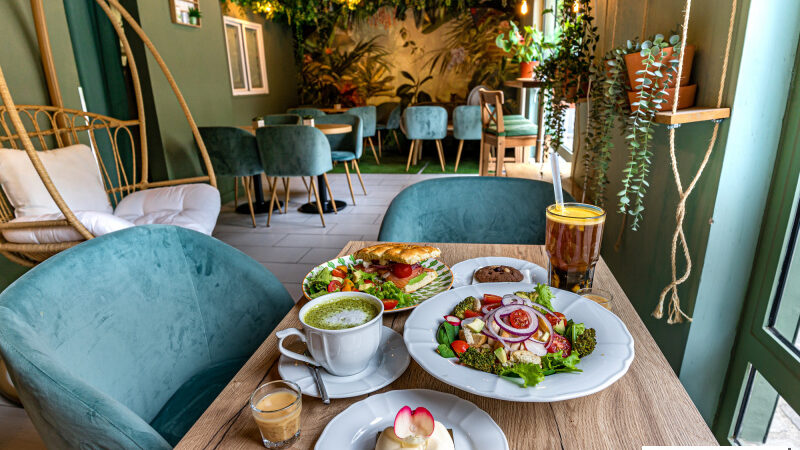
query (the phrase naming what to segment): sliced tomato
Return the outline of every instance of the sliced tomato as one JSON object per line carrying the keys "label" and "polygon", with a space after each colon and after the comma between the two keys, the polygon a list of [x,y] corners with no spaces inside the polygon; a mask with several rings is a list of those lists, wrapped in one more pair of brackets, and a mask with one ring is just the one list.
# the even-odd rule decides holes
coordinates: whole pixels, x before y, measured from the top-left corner
{"label": "sliced tomato", "polygon": [[571,353],[571,345],[568,339],[558,334],[553,334],[550,342],[546,349],[548,353],[555,353],[561,351],[564,358],[568,357]]}
{"label": "sliced tomato", "polygon": [[566,319],[564,315],[562,313],[558,312],[554,312],[551,314],[546,314],[546,317],[548,320],[554,327],[560,323],[561,323],[566,326]]}
{"label": "sliced tomato", "polygon": [[340,265],[335,267],[335,269],[337,269],[345,273],[346,274],[349,270],[347,266],[345,265]]}
{"label": "sliced tomato", "polygon": [[399,278],[405,278],[411,275],[413,270],[412,266],[408,264],[394,263],[391,268],[392,273]]}
{"label": "sliced tomato", "polygon": [[519,309],[512,312],[509,317],[509,323],[512,327],[520,329],[527,328],[531,323],[531,318],[529,314],[521,309]]}
{"label": "sliced tomato", "polygon": [[484,304],[498,304],[502,302],[502,297],[500,296],[489,294],[484,294],[483,301]]}
{"label": "sliced tomato", "polygon": [[336,268],[331,271],[331,275],[334,277],[345,278],[346,276],[346,272],[342,271],[338,268]]}
{"label": "sliced tomato", "polygon": [[498,304],[494,304],[486,305],[485,307],[487,311],[490,311],[498,308],[502,306],[504,306],[500,303],[496,303]]}
{"label": "sliced tomato", "polygon": [[335,292],[341,289],[342,285],[342,284],[339,280],[334,280],[329,283],[327,290],[329,292]]}
{"label": "sliced tomato", "polygon": [[384,309],[387,310],[391,310],[393,309],[397,306],[398,302],[397,300],[383,300]]}
{"label": "sliced tomato", "polygon": [[464,313],[465,318],[477,317],[481,316],[481,314],[477,312],[470,310],[465,310]]}
{"label": "sliced tomato", "polygon": [[460,340],[455,340],[451,345],[452,348],[457,355],[459,355],[465,352],[469,347],[469,346],[466,341]]}

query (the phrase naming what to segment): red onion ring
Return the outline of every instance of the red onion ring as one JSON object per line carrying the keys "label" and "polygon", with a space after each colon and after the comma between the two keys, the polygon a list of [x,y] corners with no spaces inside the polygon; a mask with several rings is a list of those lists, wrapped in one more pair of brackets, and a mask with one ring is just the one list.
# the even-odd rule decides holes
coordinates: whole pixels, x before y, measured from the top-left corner
{"label": "red onion ring", "polygon": [[[520,334],[518,329],[512,328],[514,331],[510,331],[506,329],[498,322],[497,312],[507,307],[501,307],[491,312],[486,318],[487,324],[482,331],[482,333],[493,339],[500,341],[505,345],[509,343],[519,343],[531,338],[533,332],[526,334]],[[503,337],[496,333],[494,331],[491,326],[492,322],[496,323],[502,330],[513,335],[509,337]],[[518,306],[515,304],[514,308]],[[538,322],[537,327],[538,329]]]}
{"label": "red onion ring", "polygon": [[547,354],[547,349],[546,351],[545,345],[537,341],[531,340],[529,339],[524,342],[525,349],[533,353],[538,356],[543,356]]}
{"label": "red onion ring", "polygon": [[[512,305],[506,306],[497,309],[494,316],[496,322],[500,328],[509,333],[519,335],[532,335],[539,328],[538,320],[534,321],[534,315],[536,312],[533,308],[519,304]],[[512,326],[502,319],[506,315],[518,310],[521,310],[527,313],[531,319],[531,323],[525,328],[517,328]]]}
{"label": "red onion ring", "polygon": [[[535,342],[548,346],[552,340],[554,331],[552,325],[549,320],[545,316],[545,315],[538,311],[533,308],[530,310],[534,311],[535,315],[542,318],[548,329],[549,337],[547,342],[540,341],[531,337],[530,339]],[[538,318],[537,321],[538,323]]]}

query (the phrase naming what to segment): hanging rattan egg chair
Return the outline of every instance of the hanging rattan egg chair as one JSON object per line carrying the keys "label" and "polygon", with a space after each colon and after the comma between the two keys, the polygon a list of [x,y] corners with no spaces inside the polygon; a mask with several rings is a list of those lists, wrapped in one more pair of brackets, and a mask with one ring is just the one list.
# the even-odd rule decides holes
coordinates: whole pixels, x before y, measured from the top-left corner
{"label": "hanging rattan egg chair", "polygon": [[[42,183],[60,212],[54,220],[28,220],[18,215],[4,187],[0,187],[0,254],[21,265],[32,266],[54,254],[78,244],[95,236],[76,215],[62,195],[39,156],[45,152],[81,143],[91,148],[99,170],[103,187],[112,204],[116,205],[130,194],[148,189],[200,184],[216,188],[216,178],[204,144],[194,120],[180,91],[166,64],[140,26],[117,0],[95,0],[113,25],[128,61],[136,103],[136,119],[120,120],[103,115],[55,106],[15,105],[0,67],[0,97],[3,103],[0,107],[0,148],[25,152]],[[122,26],[115,18],[111,7],[117,10],[125,24],[135,32],[149,51],[167,79],[192,131],[206,174],[190,178],[154,182],[149,180],[146,124],[141,86],[135,58]],[[9,233],[22,230],[33,232],[69,232],[70,240],[44,243],[19,243],[6,238]]]}

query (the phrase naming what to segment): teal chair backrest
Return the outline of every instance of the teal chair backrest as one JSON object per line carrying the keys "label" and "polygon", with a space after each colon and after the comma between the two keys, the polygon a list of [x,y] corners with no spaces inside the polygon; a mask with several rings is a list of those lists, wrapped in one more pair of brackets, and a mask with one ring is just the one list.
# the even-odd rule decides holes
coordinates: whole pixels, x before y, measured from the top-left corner
{"label": "teal chair backrest", "polygon": [[386,102],[379,104],[376,108],[376,123],[383,125],[384,129],[395,129],[399,128],[400,112],[400,103],[396,102]]}
{"label": "teal chair backrest", "polygon": [[352,131],[348,133],[326,135],[332,151],[342,151],[354,153],[356,159],[361,158],[363,151],[363,134],[360,117],[348,113],[346,114],[329,115],[314,120],[317,124],[348,124],[352,126]]}
{"label": "teal chair backrest", "polygon": [[274,114],[270,115],[264,116],[264,125],[296,125],[302,123],[302,119],[300,115],[296,114]]}
{"label": "teal chair backrest", "polygon": [[361,120],[362,132],[363,138],[376,136],[376,128],[377,120],[376,107],[373,105],[367,105],[369,106],[355,107],[348,110],[347,114],[358,116]]}
{"label": "teal chair backrest", "polygon": [[315,118],[321,117],[327,114],[323,111],[315,108],[302,107],[298,108],[287,109],[287,113],[298,115],[302,117],[307,116],[311,116]]}
{"label": "teal chair backrest", "polygon": [[392,110],[386,123],[386,128],[392,130],[400,129],[400,125],[402,117],[402,107],[399,105]]}
{"label": "teal chair backrest", "polygon": [[[496,177],[450,177],[422,181],[412,185],[400,192],[392,201],[381,224],[378,241],[407,242],[485,243],[500,244],[545,244],[545,208],[553,202],[553,185],[543,181],[514,178]],[[564,192],[565,201],[573,201],[572,196]]]}
{"label": "teal chair backrest", "polygon": [[257,175],[263,171],[259,158],[255,136],[251,133],[237,127],[198,127],[216,174],[223,176],[246,176]]}
{"label": "teal chair backrest", "polygon": [[269,176],[291,177],[296,176],[317,176],[332,170],[331,148],[325,136],[320,130],[310,126],[298,125],[263,126],[257,129],[256,136],[262,165],[265,173]]}
{"label": "teal chair backrest", "polygon": [[290,295],[269,271],[236,249],[203,234],[173,226],[139,226],[98,237],[49,258],[17,280],[0,295],[0,350],[28,415],[48,448],[125,448],[168,449],[171,445],[148,424],[170,398],[194,373],[221,362],[250,356],[293,305]]}
{"label": "teal chair backrest", "polygon": [[481,111],[480,106],[462,105],[455,108],[453,114],[453,135],[455,139],[464,140],[480,140],[482,132],[481,115]]}
{"label": "teal chair backrest", "polygon": [[447,122],[448,118],[446,109],[439,106],[413,106],[407,108],[403,113],[403,121],[406,135],[409,140],[429,140],[444,139],[447,134]]}

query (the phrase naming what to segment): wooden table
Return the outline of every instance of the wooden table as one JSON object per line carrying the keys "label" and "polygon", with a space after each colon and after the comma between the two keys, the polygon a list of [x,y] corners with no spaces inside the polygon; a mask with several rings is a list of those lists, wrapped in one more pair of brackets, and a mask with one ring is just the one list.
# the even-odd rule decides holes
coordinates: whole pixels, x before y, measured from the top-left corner
{"label": "wooden table", "polygon": [[[635,341],[635,358],[627,374],[609,388],[587,397],[552,403],[518,403],[494,400],[467,393],[440,382],[425,372],[413,359],[405,373],[392,384],[376,393],[399,389],[424,388],[451,393],[474,403],[491,415],[506,434],[511,449],[639,449],[644,445],[717,445],[715,438],[605,263],[602,259],[596,268],[595,285],[614,294],[613,311],[625,322]],[[277,340],[273,332],[179,443],[176,449],[244,448],[257,449],[262,447],[257,429],[248,407],[249,396],[257,387],[267,381],[278,379],[277,364],[278,359]],[[450,244],[432,244],[442,249],[441,260],[451,266],[460,261],[479,256],[503,256],[521,258],[546,267],[546,255],[542,246]],[[363,395],[354,398],[334,400],[327,407],[317,398],[303,396],[302,428],[301,439],[293,448],[302,449],[312,448],[323,429],[330,420],[353,403],[367,397]],[[306,302],[300,301],[276,328],[301,327],[297,310]],[[384,324],[401,333],[408,312],[384,316]],[[349,254],[373,242],[350,242],[339,255]]]}
{"label": "wooden table", "polygon": [[345,107],[336,108],[334,107],[324,107],[320,108],[316,108],[328,114],[332,114],[345,113],[351,108]]}
{"label": "wooden table", "polygon": [[538,88],[537,132],[536,149],[536,162],[543,162],[543,147],[545,138],[544,113],[544,88],[545,83],[541,81],[533,79],[526,79],[518,78],[518,79],[505,82],[504,86],[521,89],[519,98],[520,106],[520,112],[523,116],[528,117],[526,113],[527,99],[527,89]]}
{"label": "wooden table", "polygon": [[[352,126],[348,124],[319,123],[321,124],[315,124],[315,127],[327,135],[340,134],[348,133],[352,131]],[[253,125],[248,125],[246,126],[238,126],[242,129],[250,132],[254,134],[257,127]]]}

